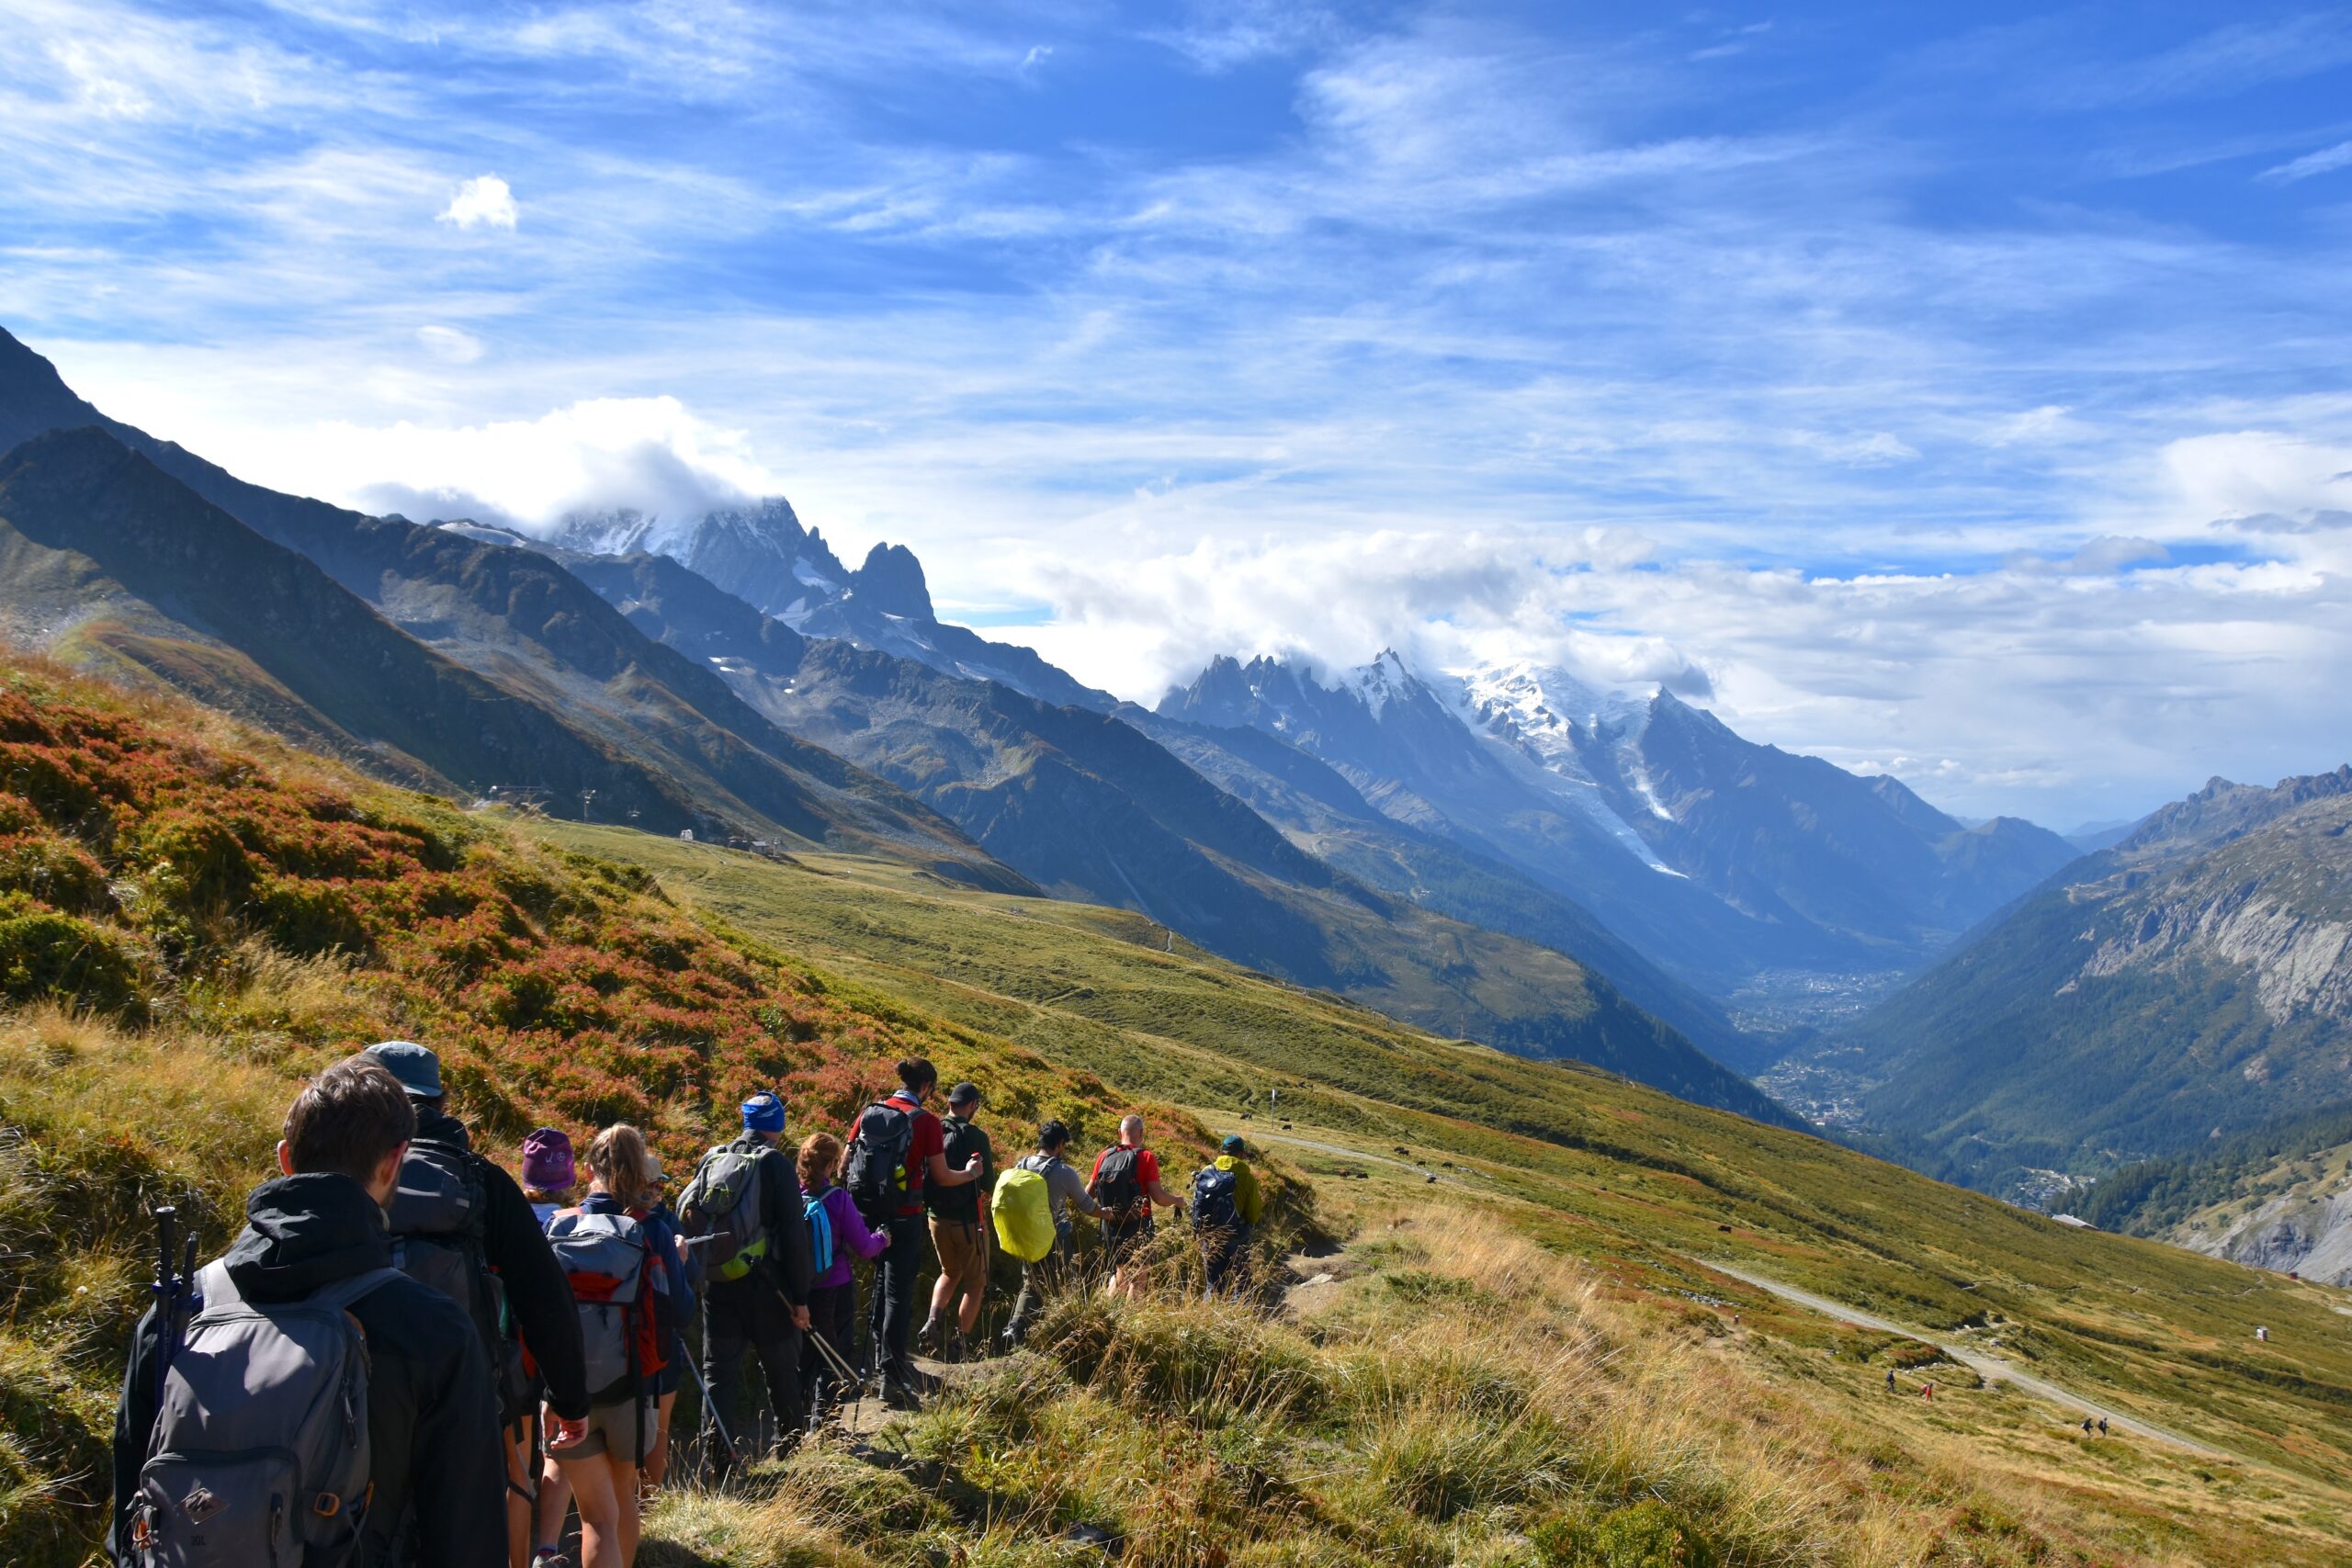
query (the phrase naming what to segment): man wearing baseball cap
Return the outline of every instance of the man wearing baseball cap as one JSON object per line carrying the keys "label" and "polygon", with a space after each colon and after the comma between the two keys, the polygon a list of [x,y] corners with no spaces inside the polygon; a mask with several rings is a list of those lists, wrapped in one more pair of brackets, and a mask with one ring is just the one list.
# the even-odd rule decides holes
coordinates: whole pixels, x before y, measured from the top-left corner
{"label": "man wearing baseball cap", "polygon": [[[467,1128],[447,1113],[439,1058],[430,1048],[409,1041],[390,1041],[372,1045],[364,1053],[399,1081],[415,1111],[417,1127],[387,1211],[397,1267],[455,1295],[458,1286],[483,1337],[497,1390],[509,1461],[508,1498],[510,1557],[520,1562],[528,1553],[533,1496],[530,1418],[537,1414],[523,1368],[525,1349],[544,1384],[547,1402],[561,1418],[580,1419],[590,1408],[575,1297],[528,1199],[505,1169],[472,1150]],[[501,1297],[517,1335],[511,1342],[499,1324]]]}

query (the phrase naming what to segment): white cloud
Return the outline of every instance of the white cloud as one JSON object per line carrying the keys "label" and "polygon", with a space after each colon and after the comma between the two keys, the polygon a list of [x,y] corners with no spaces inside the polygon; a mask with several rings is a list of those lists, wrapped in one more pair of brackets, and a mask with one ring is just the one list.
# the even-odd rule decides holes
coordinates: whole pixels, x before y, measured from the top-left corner
{"label": "white cloud", "polygon": [[2277,184],[2288,184],[2352,166],[2352,141],[2346,141],[2330,147],[2313,152],[2286,163],[2264,170],[2256,176],[2263,181]]}
{"label": "white cloud", "polygon": [[780,489],[776,477],[750,456],[742,434],[703,421],[673,397],[583,400],[534,419],[455,426],[403,421],[381,427],[325,421],[300,430],[274,467],[274,482],[371,511],[400,511],[420,519],[468,515],[537,532],[575,510],[627,507],[669,518],[696,516],[710,507]]}
{"label": "white cloud", "polygon": [[2188,437],[2166,444],[2161,455],[2165,474],[2188,513],[2201,520],[2269,513],[2295,516],[2352,505],[2352,442],[2327,442],[2278,431],[2247,430]]}
{"label": "white cloud", "polygon": [[485,351],[485,345],[480,338],[463,330],[430,323],[416,329],[416,338],[426,353],[435,358],[447,364],[467,365],[480,361]]}
{"label": "white cloud", "polygon": [[486,227],[515,231],[519,217],[517,206],[507,182],[492,173],[467,179],[459,185],[447,207],[437,215],[438,220],[464,230]]}

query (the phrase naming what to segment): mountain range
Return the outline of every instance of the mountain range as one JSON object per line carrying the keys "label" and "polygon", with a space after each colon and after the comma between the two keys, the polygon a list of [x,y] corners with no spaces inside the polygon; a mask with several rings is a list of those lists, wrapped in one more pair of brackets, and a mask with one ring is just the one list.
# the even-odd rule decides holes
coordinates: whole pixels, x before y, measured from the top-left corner
{"label": "mountain range", "polygon": [[1510,863],[1590,908],[1603,923],[1685,981],[1719,998],[1745,1000],[1760,1022],[1821,1021],[1820,998],[1840,998],[1919,963],[1971,924],[2075,857],[2070,845],[2031,824],[2004,818],[1973,829],[1935,810],[1894,778],[1860,779],[1828,763],[1746,741],[1713,716],[1661,688],[1645,697],[1602,696],[1564,671],[1520,664],[1454,677],[1425,677],[1389,651],[1365,668],[1327,680],[1291,662],[1220,659],[1159,704],[1159,714],[1213,725],[1257,728],[1329,762],[1386,815]]}
{"label": "mountain range", "polygon": [[238,714],[321,739],[364,763],[382,753],[393,777],[426,773],[466,795],[520,794],[563,816],[605,812],[659,829],[693,828],[919,857],[943,874],[1012,889],[1027,886],[926,806],[760,718],[712,671],[641,635],[587,585],[537,553],[394,518],[376,518],[252,485],[180,447],[105,416],[70,390],[48,361],[0,333],[0,444],[25,500],[11,499],[6,545],[25,566],[0,586],[0,619],[17,637],[70,657],[85,646],[118,669],[198,694]]}
{"label": "mountain range", "polygon": [[582,513],[538,535],[477,521],[375,517],[259,487],[91,408],[36,354],[0,333],[0,630],[120,678],[171,685],[412,786],[675,833],[884,855],[973,886],[1125,907],[1182,940],[1272,976],[1530,1055],[1576,1057],[1752,1117],[1786,1119],[1768,1089],[1922,1167],[2008,1192],[2072,1180],[2346,1095],[2340,1062],[2347,989],[2337,819],[2352,773],[2205,790],[2132,826],[2088,825],[2071,841],[2016,818],[1963,823],[1890,776],[1866,777],[1737,735],[1693,693],[1605,687],[1538,662],[1442,671],[1389,650],[1356,670],[1276,658],[1216,658],[1148,709],[1086,684],[1034,652],[939,620],[921,561],[904,544],[877,544],[853,569],[779,497],[679,518]]}
{"label": "mountain range", "polygon": [[[937,624],[912,554],[882,547],[848,572],[776,502],[699,521],[677,547],[783,607],[797,620],[922,653],[922,661],[803,634],[665,554],[587,552],[465,521],[442,527],[363,514],[263,489],[91,408],[22,344],[0,340],[0,448],[10,448],[5,545],[20,566],[0,588],[0,615],[17,639],[192,693],[411,784],[469,797],[526,798],[555,815],[627,818],[641,827],[885,854],[975,886],[1032,893],[1037,885],[974,840],[987,835],[1068,894],[1097,889],[1281,976],[1537,1054],[1578,1057],[1758,1118],[1790,1120],[1775,1104],[1568,953],[1452,920],[1339,874],[1104,707],[1113,705],[1036,658]],[[804,662],[844,700],[884,687],[909,700],[890,747],[838,703],[821,710],[791,679]],[[602,529],[574,519],[571,542],[620,547],[657,537],[626,518]],[[1056,705],[978,676],[981,664],[1021,684],[1083,696],[1083,706]],[[839,751],[777,723],[771,711],[840,746]],[[1729,1038],[1730,1028],[1700,1006],[1693,1014]],[[841,755],[865,756],[904,785]]]}
{"label": "mountain range", "polygon": [[1856,1119],[1913,1163],[2005,1192],[2098,1173],[2121,1161],[2190,1155],[2212,1143],[2352,1098],[2352,765],[2262,788],[2217,779],[2053,878],[1862,1020],[1839,1057],[1856,1082]]}

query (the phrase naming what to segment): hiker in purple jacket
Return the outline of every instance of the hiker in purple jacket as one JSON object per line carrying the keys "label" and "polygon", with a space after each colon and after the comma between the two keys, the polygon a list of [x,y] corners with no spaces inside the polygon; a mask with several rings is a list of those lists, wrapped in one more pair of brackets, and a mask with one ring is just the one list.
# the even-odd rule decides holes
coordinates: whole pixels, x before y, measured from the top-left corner
{"label": "hiker in purple jacket", "polygon": [[[821,1334],[845,1364],[852,1364],[856,1303],[852,1258],[872,1260],[888,1247],[889,1236],[870,1228],[845,1190],[837,1184],[844,1151],[843,1142],[830,1134],[815,1133],[803,1142],[797,1156],[797,1170],[807,1198],[820,1202],[831,1224],[832,1264],[813,1278],[809,1295],[810,1336]],[[850,1393],[813,1343],[803,1343],[801,1371],[815,1421],[823,1421]]]}

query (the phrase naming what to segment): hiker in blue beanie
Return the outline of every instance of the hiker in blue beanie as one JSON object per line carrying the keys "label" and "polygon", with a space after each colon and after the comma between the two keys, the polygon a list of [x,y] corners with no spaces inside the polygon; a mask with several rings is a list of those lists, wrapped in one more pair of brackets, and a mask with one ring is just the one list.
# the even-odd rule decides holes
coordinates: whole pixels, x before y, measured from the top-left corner
{"label": "hiker in blue beanie", "polygon": [[[744,1353],[755,1354],[765,1380],[778,1434],[786,1446],[795,1442],[807,1418],[799,1370],[812,1275],[810,1243],[802,1191],[791,1156],[779,1147],[787,1122],[786,1101],[773,1091],[760,1091],[741,1102],[742,1135],[707,1153],[677,1201],[678,1216],[699,1255],[705,1278],[703,1371],[725,1430],[741,1442],[749,1432],[742,1385]],[[715,1456],[721,1468],[755,1455],[722,1452]]]}

